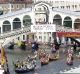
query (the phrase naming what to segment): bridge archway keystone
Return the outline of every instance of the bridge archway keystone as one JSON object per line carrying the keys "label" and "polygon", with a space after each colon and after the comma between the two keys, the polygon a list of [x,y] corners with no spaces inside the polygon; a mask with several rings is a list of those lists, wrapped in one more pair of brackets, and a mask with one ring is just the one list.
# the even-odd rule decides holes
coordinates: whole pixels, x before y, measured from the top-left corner
{"label": "bridge archway keystone", "polygon": [[41,3],[37,3],[34,8],[35,14],[35,19],[36,25],[37,23],[44,24],[49,22],[49,18],[50,6],[48,4],[40,2]]}

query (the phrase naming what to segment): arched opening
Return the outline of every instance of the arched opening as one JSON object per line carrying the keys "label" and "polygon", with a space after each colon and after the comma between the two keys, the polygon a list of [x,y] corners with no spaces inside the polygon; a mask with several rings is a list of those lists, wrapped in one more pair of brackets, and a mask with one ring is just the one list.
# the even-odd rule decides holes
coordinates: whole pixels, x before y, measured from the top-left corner
{"label": "arched opening", "polygon": [[36,15],[35,19],[36,25],[37,23],[44,24],[48,23],[49,15],[49,11],[48,6],[44,4],[39,4],[41,5],[36,6],[35,11],[35,15]]}
{"label": "arched opening", "polygon": [[11,31],[11,25],[9,21],[4,21],[2,26],[3,28],[3,32]]}
{"label": "arched opening", "polygon": [[31,17],[29,15],[25,15],[23,18],[23,24],[24,26],[31,25]]}
{"label": "arched opening", "polygon": [[16,29],[21,28],[21,22],[19,18],[15,18],[13,21],[13,29]]}
{"label": "arched opening", "polygon": [[61,16],[57,14],[58,15],[55,15],[53,19],[53,23],[57,25],[62,25],[62,20]]}
{"label": "arched opening", "polygon": [[69,27],[72,28],[72,19],[69,17],[65,17],[63,23],[63,24],[65,27]]}
{"label": "arched opening", "polygon": [[74,22],[74,29],[80,29],[80,19],[76,19]]}

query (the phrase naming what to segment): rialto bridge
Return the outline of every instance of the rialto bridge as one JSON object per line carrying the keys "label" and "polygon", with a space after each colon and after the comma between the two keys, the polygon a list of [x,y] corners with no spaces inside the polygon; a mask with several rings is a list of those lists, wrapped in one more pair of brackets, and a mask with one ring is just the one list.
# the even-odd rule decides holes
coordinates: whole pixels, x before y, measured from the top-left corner
{"label": "rialto bridge", "polygon": [[[39,25],[37,24],[41,25],[39,24],[43,25],[44,23],[44,25],[49,24],[47,25],[54,24],[55,24],[57,28],[56,30],[60,32],[64,31],[65,32],[78,32],[76,31],[80,32],[80,13],[78,12],[68,11],[56,8],[57,9],[52,8],[52,6],[48,3],[42,2],[38,2],[32,5],[32,6],[25,9],[20,10],[15,12],[4,14],[6,15],[1,15],[0,18],[0,39],[11,38],[9,39],[13,38],[12,39],[22,40],[33,39],[43,42],[48,42],[48,41],[52,42],[53,40],[52,33],[30,33],[30,26],[33,25]],[[64,42],[64,39],[63,40]]]}

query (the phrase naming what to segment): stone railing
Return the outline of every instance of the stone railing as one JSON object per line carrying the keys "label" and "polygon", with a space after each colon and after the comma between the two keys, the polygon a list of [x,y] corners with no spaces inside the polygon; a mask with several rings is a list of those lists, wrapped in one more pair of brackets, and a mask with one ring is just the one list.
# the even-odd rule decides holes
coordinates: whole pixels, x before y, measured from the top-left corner
{"label": "stone railing", "polygon": [[[8,32],[2,33],[0,35],[0,39],[2,39],[14,36],[19,35],[25,33],[31,32],[31,27],[29,26],[27,26],[25,27],[13,30]],[[74,30],[71,28],[58,25],[56,27],[56,31],[59,32],[80,32],[80,30]]]}
{"label": "stone railing", "polygon": [[80,32],[80,30],[78,29],[71,29],[73,28],[63,26],[57,25],[56,27],[56,31],[59,32]]}
{"label": "stone railing", "polygon": [[14,36],[19,35],[21,34],[30,32],[31,30],[30,26],[28,26],[18,29],[16,29],[11,31],[0,34],[0,39],[2,39]]}

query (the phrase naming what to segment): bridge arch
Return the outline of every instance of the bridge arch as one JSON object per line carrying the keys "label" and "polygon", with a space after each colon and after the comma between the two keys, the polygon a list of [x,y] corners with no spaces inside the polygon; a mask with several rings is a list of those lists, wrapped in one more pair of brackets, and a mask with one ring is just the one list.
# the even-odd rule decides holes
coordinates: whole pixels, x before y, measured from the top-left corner
{"label": "bridge arch", "polygon": [[25,15],[23,18],[23,24],[24,26],[31,25],[31,21],[32,21],[30,16],[29,15]]}
{"label": "bridge arch", "polygon": [[62,17],[58,14],[56,14],[53,19],[53,24],[60,25],[62,25]]}
{"label": "bridge arch", "polygon": [[21,22],[19,18],[15,18],[13,21],[13,29],[16,29],[21,28]]}
{"label": "bridge arch", "polygon": [[34,10],[35,8],[35,19],[36,25],[38,23],[43,24],[48,23],[49,19],[49,10],[50,12],[49,7],[46,3],[38,3],[40,4],[36,4]]}
{"label": "bridge arch", "polygon": [[68,16],[67,15],[64,19],[63,24],[63,26],[72,28],[72,18]]}
{"label": "bridge arch", "polygon": [[74,29],[80,29],[80,18],[76,18],[78,19],[75,19],[74,24]]}
{"label": "bridge arch", "polygon": [[11,31],[11,25],[9,21],[7,20],[3,22],[2,28],[3,32]]}

